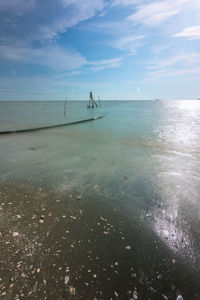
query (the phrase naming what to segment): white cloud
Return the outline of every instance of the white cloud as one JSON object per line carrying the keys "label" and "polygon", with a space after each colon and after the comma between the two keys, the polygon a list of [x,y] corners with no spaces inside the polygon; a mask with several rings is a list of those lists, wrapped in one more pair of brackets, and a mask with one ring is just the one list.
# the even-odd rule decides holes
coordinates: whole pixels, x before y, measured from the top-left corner
{"label": "white cloud", "polygon": [[[170,25],[175,28],[180,28],[181,24],[183,24],[189,27],[194,25],[198,22],[199,24],[200,8],[200,0],[168,0],[162,1],[158,0],[150,1],[142,0],[144,1],[119,0],[115,0],[120,6],[129,5],[131,9],[134,9],[134,13],[133,13],[126,18],[130,24],[140,24],[144,25],[148,27],[156,27],[163,24],[170,20],[173,23],[171,24],[168,22],[169,27],[172,31],[172,27],[170,28]],[[166,30],[166,23],[164,28]]]}
{"label": "white cloud", "polygon": [[174,35],[172,36],[175,37],[186,37],[192,40],[195,40],[200,39],[200,25],[195,25],[197,26],[193,26],[186,28],[181,32]]}
{"label": "white cloud", "polygon": [[156,2],[145,5],[140,6],[137,11],[137,12],[131,15],[127,18],[127,20],[133,22],[131,21],[142,23],[145,25],[150,26],[154,26],[159,24],[171,17],[179,13],[178,5],[174,4],[170,5],[169,1],[165,2]]}
{"label": "white cloud", "polygon": [[65,32],[67,28],[74,26],[81,22],[89,19],[93,17],[99,12],[103,10],[103,9],[106,5],[103,0],[86,0],[88,1],[82,0],[61,0],[62,6],[61,10],[59,10],[59,14],[58,14],[56,19],[55,20],[44,25],[40,25],[40,30],[42,34],[42,37],[49,39],[55,38],[59,33],[61,33]]}
{"label": "white cloud", "polygon": [[99,12],[103,10],[106,5],[104,0],[63,0],[57,1],[41,0],[0,0],[0,43],[7,44],[31,44],[32,42],[57,38],[59,34],[65,32],[67,29],[93,17]]}

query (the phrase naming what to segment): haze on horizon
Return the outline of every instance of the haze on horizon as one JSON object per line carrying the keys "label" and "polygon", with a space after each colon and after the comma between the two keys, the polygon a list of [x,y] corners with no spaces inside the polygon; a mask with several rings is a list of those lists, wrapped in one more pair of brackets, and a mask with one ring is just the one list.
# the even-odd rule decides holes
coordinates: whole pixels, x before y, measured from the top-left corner
{"label": "haze on horizon", "polygon": [[200,0],[194,0],[63,0],[52,1],[47,0],[0,0],[0,100],[64,100],[67,94],[69,100],[78,99],[88,99],[88,94],[91,89],[95,97],[99,96],[103,99],[195,99],[200,97]]}

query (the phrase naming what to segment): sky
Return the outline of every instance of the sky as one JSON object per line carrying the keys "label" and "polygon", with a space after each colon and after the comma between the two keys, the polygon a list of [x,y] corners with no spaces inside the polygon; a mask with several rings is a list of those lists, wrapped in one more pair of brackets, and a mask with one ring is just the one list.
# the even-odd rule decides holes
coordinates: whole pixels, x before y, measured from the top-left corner
{"label": "sky", "polygon": [[193,99],[200,98],[200,0],[194,0],[53,0],[0,0],[0,100],[64,100],[67,96],[67,100],[87,100],[89,96],[89,91],[93,91],[94,97],[104,100],[171,99]]}

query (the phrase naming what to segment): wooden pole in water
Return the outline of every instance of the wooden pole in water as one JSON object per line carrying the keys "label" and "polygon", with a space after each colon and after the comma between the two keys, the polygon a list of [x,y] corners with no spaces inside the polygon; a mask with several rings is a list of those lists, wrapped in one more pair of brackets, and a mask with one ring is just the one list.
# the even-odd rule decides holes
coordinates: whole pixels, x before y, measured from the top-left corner
{"label": "wooden pole in water", "polygon": [[64,117],[66,114],[66,109],[67,97],[65,98],[64,107]]}
{"label": "wooden pole in water", "polygon": [[98,100],[101,108],[101,103],[100,98],[98,95]]}

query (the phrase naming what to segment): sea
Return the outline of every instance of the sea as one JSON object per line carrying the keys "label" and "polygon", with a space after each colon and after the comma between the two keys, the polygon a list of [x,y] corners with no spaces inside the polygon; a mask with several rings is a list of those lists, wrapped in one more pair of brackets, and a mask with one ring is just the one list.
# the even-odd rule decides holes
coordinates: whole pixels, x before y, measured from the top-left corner
{"label": "sea", "polygon": [[[182,295],[184,300],[200,300],[200,101],[195,100],[163,101],[127,101],[103,101],[94,109],[87,109],[87,101],[0,101],[0,274],[0,294],[3,299],[41,299],[54,300],[73,299],[96,300],[126,299],[153,300],[176,300],[178,295]],[[11,133],[14,131],[38,128],[41,130]],[[60,124],[66,124],[60,127],[42,128]]]}

